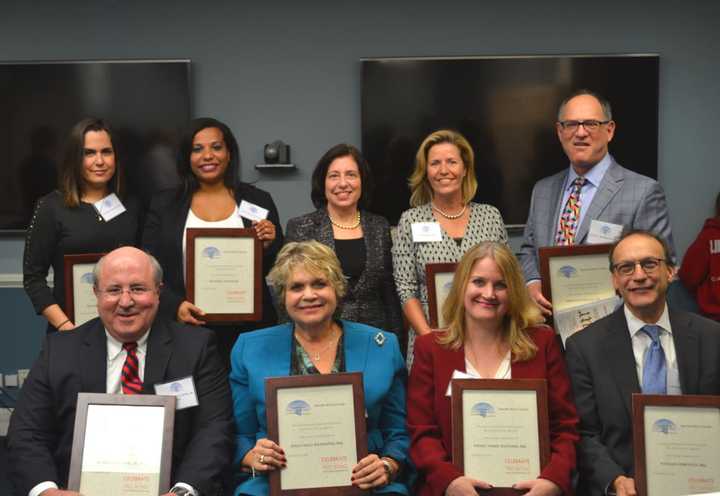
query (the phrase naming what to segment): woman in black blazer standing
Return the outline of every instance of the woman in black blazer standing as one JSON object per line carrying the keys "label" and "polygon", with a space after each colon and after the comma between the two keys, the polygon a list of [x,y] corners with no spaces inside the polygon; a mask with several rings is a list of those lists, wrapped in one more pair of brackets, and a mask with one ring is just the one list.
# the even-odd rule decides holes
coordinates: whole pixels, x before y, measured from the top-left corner
{"label": "woman in black blazer standing", "polygon": [[[200,118],[192,121],[181,139],[178,155],[178,170],[182,183],[177,190],[163,192],[155,197],[151,203],[142,237],[143,248],[156,257],[164,270],[164,287],[161,296],[160,312],[165,317],[193,325],[204,325],[203,310],[186,299],[185,282],[185,232],[188,227],[219,227],[254,228],[257,236],[263,242],[263,275],[269,271],[282,244],[282,236],[277,209],[270,195],[266,192],[239,180],[239,146],[229,127],[216,119]],[[221,353],[227,358],[238,333],[245,331],[275,325],[277,317],[263,276],[263,313],[261,321],[229,326],[213,326],[217,333]],[[267,219],[252,221],[240,215],[239,205],[243,201],[268,210]]]}
{"label": "woman in black blazer standing", "polygon": [[[95,118],[85,118],[72,127],[60,169],[58,189],[38,199],[26,236],[23,263],[23,280],[24,288],[38,314],[42,314],[48,321],[47,331],[66,331],[75,328],[75,322],[67,316],[65,302],[64,255],[108,252],[123,245],[136,245],[138,240],[140,207],[138,202],[133,199],[124,198],[123,177],[112,130],[105,121]],[[97,210],[96,206],[100,201],[109,202],[121,213],[114,216]],[[51,265],[53,269],[53,287],[51,291],[46,281]]]}
{"label": "woman in black blazer standing", "polygon": [[372,179],[368,164],[356,147],[346,144],[340,144],[333,147],[322,156],[313,171],[311,197],[317,211],[289,220],[286,230],[288,241],[316,240],[332,248],[339,258],[343,272],[348,279],[348,291],[341,304],[341,318],[366,324],[397,333],[401,330],[402,322],[392,274],[390,226],[385,218],[364,210],[372,191]]}

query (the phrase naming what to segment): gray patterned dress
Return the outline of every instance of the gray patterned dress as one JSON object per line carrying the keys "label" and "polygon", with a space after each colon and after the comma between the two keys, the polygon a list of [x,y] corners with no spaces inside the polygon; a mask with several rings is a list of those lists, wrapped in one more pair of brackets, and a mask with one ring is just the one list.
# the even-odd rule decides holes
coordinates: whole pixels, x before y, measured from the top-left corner
{"label": "gray patterned dress", "polygon": [[[460,246],[441,227],[442,241],[436,242],[413,242],[411,227],[414,222],[436,222],[429,203],[405,211],[399,221],[395,241],[392,248],[394,275],[397,290],[402,306],[411,298],[417,298],[421,302],[425,315],[428,320],[428,297],[425,279],[425,266],[429,263],[446,263],[459,262],[463,254],[475,245],[484,241],[493,241],[507,243],[507,234],[501,213],[492,205],[471,203],[469,220]],[[407,365],[409,369],[412,364],[415,333],[411,328],[408,334]]]}

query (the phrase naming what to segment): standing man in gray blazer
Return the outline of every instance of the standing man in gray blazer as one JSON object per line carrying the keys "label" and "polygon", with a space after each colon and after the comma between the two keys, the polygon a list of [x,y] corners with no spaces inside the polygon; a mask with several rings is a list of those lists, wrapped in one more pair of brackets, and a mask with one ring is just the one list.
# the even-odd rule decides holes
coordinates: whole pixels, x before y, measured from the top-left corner
{"label": "standing man in gray blazer", "polygon": [[[648,230],[663,238],[670,248],[672,260],[675,260],[671,230],[665,195],[662,188],[657,181],[624,168],[608,153],[608,144],[613,139],[615,128],[610,103],[602,97],[588,90],[578,90],[563,101],[559,108],[556,126],[558,137],[570,162],[568,169],[539,181],[534,187],[520,255],[520,259],[530,294],[547,316],[551,313],[551,304],[541,293],[538,250],[542,246],[586,244],[590,235],[608,236],[607,232],[635,229]],[[574,209],[574,216],[569,216]]]}
{"label": "standing man in gray blazer", "polygon": [[646,231],[630,231],[610,251],[610,267],[614,287],[622,296],[625,304],[620,308],[567,339],[566,359],[580,422],[581,439],[577,448],[579,483],[576,494],[586,496],[636,496],[632,427],[632,393],[712,395],[720,395],[720,324],[701,316],[669,308],[666,302],[667,287],[676,270],[663,239]]}

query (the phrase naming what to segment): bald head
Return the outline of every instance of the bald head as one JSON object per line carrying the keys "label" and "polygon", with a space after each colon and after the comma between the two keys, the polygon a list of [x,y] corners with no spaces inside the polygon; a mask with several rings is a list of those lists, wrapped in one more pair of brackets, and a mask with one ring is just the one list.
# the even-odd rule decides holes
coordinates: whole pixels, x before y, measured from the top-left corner
{"label": "bald head", "polygon": [[149,263],[152,274],[152,278],[157,288],[161,285],[163,278],[163,271],[158,261],[151,255],[134,247],[128,246],[116,249],[102,257],[95,265],[93,271],[93,283],[95,287],[98,287],[102,269],[106,262],[111,262],[124,259],[134,260],[141,264],[144,258]]}

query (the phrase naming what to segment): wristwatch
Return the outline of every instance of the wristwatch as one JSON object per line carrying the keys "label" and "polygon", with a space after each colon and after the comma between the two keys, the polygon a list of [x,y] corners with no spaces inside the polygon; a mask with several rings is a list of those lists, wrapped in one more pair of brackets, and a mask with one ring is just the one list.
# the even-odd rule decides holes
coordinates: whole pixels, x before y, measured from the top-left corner
{"label": "wristwatch", "polygon": [[182,487],[174,487],[169,491],[172,493],[178,496],[192,496],[192,492],[186,488]]}
{"label": "wristwatch", "polygon": [[388,485],[393,479],[393,468],[391,464],[387,459],[383,458],[379,459],[383,465],[384,470],[388,480]]}

